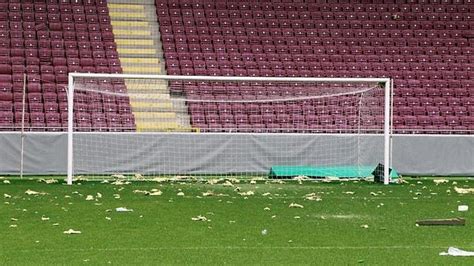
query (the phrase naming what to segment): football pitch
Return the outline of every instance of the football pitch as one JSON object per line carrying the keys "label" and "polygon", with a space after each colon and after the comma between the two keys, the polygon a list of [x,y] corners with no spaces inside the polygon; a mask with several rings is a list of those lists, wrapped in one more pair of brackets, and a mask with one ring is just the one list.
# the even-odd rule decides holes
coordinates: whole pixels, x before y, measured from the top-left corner
{"label": "football pitch", "polygon": [[[404,184],[386,186],[367,182],[330,182],[297,181],[247,180],[221,180],[217,183],[202,181],[129,182],[107,183],[84,181],[69,187],[62,182],[48,184],[34,180],[21,180],[5,177],[0,183],[0,195],[3,199],[0,210],[0,260],[2,265],[19,265],[23,264],[50,265],[64,264],[71,265],[160,265],[164,264],[233,265],[293,265],[297,264],[336,265],[474,265],[474,257],[439,256],[451,246],[474,251],[474,194],[459,194],[454,188],[474,188],[474,179],[450,179],[445,183],[435,183],[433,179],[410,179]],[[465,217],[466,226],[416,226],[415,222],[420,219]],[[469,205],[468,212],[458,212],[458,205]]]}

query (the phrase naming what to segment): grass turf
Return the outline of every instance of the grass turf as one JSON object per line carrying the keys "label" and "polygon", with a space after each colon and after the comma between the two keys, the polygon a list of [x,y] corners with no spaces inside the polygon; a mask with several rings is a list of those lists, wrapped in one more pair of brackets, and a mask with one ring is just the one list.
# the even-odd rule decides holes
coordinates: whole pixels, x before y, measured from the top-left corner
{"label": "grass turf", "polygon": [[[221,184],[134,182],[128,185],[102,184],[98,182],[84,182],[80,185],[48,184],[32,181],[10,180],[10,184],[0,183],[0,197],[7,193],[11,198],[4,198],[0,211],[0,261],[4,264],[146,264],[285,264],[338,264],[429,265],[473,265],[473,258],[438,256],[450,246],[473,250],[474,246],[473,211],[457,212],[457,206],[464,203],[474,207],[474,194],[459,195],[454,191],[452,182],[437,185],[431,180],[412,180],[407,184],[386,186],[362,182],[322,183],[311,182],[278,184],[261,182],[254,184],[244,181],[234,185],[240,187],[242,192],[253,191],[254,195],[243,196],[234,191],[235,187],[225,187]],[[446,218],[463,217],[467,219],[467,226],[450,226],[416,227],[415,220],[425,218]],[[156,188],[164,193],[160,196],[146,196],[133,190],[149,190]],[[474,187],[474,180],[457,180],[457,186]],[[305,200],[305,194],[315,193],[321,197],[321,201]],[[83,232],[77,235],[67,235],[62,232],[71,228]],[[43,195],[25,195],[27,189],[48,193]],[[203,215],[212,221],[191,221],[197,215]],[[116,207],[132,208],[133,212],[115,212]],[[289,208],[290,203],[300,203],[305,208]],[[212,190],[215,195],[206,197],[201,194]],[[86,201],[86,195],[93,195],[96,200]],[[185,196],[176,195],[181,190]],[[97,193],[102,193],[102,198],[97,198]]]}

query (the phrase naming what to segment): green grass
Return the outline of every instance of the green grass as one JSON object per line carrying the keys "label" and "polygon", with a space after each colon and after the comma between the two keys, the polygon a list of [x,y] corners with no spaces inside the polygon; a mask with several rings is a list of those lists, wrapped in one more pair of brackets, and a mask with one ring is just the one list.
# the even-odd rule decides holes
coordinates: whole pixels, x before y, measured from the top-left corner
{"label": "green grass", "polygon": [[[9,184],[0,183],[0,195],[9,194],[12,198],[3,198],[0,209],[0,260],[2,265],[34,264],[39,265],[66,264],[103,264],[142,265],[175,264],[287,265],[292,264],[345,265],[352,264],[387,265],[474,265],[474,258],[439,256],[439,252],[446,251],[449,245],[474,251],[474,233],[473,222],[474,194],[460,195],[454,192],[452,181],[446,184],[435,185],[432,180],[410,180],[408,184],[387,186],[362,182],[322,183],[313,182],[276,184],[242,182],[236,185],[244,192],[254,191],[255,195],[241,196],[231,187],[225,187],[221,184],[212,185],[196,182],[174,183],[137,182],[119,186],[94,182],[84,182],[80,185],[49,184],[11,179]],[[466,217],[467,226],[416,227],[415,220],[425,218],[445,218]],[[147,196],[132,191],[157,188],[163,192],[162,196]],[[474,180],[456,180],[458,186],[474,187]],[[304,200],[307,193],[317,193],[323,201]],[[471,209],[467,212],[457,212],[457,206],[461,204],[468,204]],[[77,235],[67,235],[62,232],[71,228],[82,231]],[[25,195],[27,189],[48,193],[44,195]],[[211,220],[207,222],[190,220],[200,214]],[[100,192],[103,197],[92,201],[86,201],[87,194],[96,196]],[[133,212],[121,213],[114,211],[118,207],[132,208]],[[289,208],[290,203],[300,203],[305,208]],[[203,197],[202,192],[213,191],[215,196]],[[183,191],[185,196],[176,196],[179,191]],[[42,222],[41,216],[51,218]],[[268,234],[261,234],[265,228]]]}

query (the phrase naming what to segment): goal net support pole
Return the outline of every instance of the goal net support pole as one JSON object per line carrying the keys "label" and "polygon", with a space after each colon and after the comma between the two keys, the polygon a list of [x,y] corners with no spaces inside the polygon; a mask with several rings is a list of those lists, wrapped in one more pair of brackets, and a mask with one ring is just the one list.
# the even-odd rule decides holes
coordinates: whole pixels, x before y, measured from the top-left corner
{"label": "goal net support pole", "polygon": [[390,183],[391,141],[391,80],[388,78],[320,78],[298,77],[239,77],[203,76],[179,76],[157,75],[116,74],[69,73],[68,88],[68,113],[67,134],[68,138],[67,145],[67,184],[73,184],[74,168],[74,108],[76,79],[123,79],[146,80],[181,81],[231,82],[303,82],[307,82],[360,83],[383,84],[384,95],[383,104],[383,154],[384,176],[384,184]]}

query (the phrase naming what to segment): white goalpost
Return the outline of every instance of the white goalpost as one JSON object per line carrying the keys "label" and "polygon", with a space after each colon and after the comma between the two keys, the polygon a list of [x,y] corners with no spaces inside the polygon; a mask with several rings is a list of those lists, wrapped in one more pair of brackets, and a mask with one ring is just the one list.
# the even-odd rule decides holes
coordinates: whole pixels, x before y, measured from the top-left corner
{"label": "white goalpost", "polygon": [[67,183],[71,184],[80,176],[100,179],[115,176],[133,179],[150,179],[174,176],[192,176],[215,177],[242,176],[246,177],[267,176],[288,178],[298,175],[314,177],[368,177],[380,162],[384,167],[384,184],[390,183],[391,143],[391,107],[392,87],[390,78],[346,78],[187,76],[114,74],[70,73],[68,85],[68,111],[62,122],[67,119]]}

